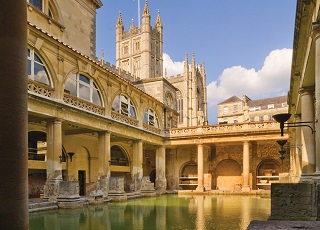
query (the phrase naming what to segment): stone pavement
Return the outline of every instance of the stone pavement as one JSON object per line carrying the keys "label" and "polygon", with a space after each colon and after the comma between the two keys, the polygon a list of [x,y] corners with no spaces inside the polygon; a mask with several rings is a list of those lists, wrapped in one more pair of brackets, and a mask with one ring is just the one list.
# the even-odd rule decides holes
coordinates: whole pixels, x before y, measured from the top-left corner
{"label": "stone pavement", "polygon": [[315,229],[319,230],[320,228],[320,221],[290,221],[278,220],[258,221],[254,220],[253,222],[252,220],[247,229],[248,230],[281,230],[306,230]]}

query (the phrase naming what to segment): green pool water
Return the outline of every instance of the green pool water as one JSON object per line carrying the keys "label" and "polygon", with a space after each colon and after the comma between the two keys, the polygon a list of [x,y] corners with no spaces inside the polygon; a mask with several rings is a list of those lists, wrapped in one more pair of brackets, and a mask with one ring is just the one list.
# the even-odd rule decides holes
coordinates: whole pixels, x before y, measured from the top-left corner
{"label": "green pool water", "polygon": [[223,196],[185,195],[168,195],[151,198],[145,198],[130,200],[126,202],[111,202],[103,205],[87,206],[83,208],[67,210],[63,209],[52,211],[34,213],[30,213],[29,222],[30,230],[38,230],[42,229],[49,230],[100,230],[98,229],[115,230],[207,230],[211,229],[224,230],[229,230],[246,229],[251,220],[266,220],[270,214],[270,198],[264,198],[256,196],[233,196],[227,195]]}

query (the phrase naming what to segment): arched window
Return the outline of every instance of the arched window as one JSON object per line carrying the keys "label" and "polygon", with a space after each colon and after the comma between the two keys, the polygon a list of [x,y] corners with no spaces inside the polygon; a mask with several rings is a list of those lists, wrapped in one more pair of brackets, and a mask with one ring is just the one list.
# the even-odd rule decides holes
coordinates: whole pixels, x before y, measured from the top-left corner
{"label": "arched window", "polygon": [[65,92],[70,94],[71,95],[75,96],[93,103],[100,106],[103,106],[101,98],[99,89],[98,88],[94,82],[93,79],[87,77],[81,74],[73,74],[67,79],[65,87]]}
{"label": "arched window", "polygon": [[34,50],[32,50],[28,49],[28,77],[32,80],[48,85],[50,85],[50,80],[48,72],[45,66],[38,56],[35,54]]}
{"label": "arched window", "polygon": [[116,145],[111,147],[111,154],[110,165],[125,166],[129,166],[129,161],[127,155],[124,151],[123,149]]}
{"label": "arched window", "polygon": [[157,116],[155,112],[151,109],[147,109],[144,115],[144,123],[148,124],[149,125],[159,128],[159,121]]}
{"label": "arched window", "polygon": [[112,110],[129,117],[136,118],[136,111],[134,106],[130,98],[122,94],[120,94],[115,97],[115,98],[112,105]]}

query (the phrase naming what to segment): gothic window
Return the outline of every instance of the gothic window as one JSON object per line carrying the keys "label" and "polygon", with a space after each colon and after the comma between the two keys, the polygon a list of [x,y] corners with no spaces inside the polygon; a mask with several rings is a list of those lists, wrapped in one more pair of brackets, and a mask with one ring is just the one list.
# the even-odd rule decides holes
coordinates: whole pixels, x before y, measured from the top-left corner
{"label": "gothic window", "polygon": [[144,123],[155,127],[159,128],[159,123],[157,115],[155,113],[152,109],[147,109],[144,115]]}
{"label": "gothic window", "polygon": [[69,94],[88,101],[97,105],[102,106],[102,100],[100,94],[100,92],[98,88],[92,79],[85,76],[77,73],[78,74],[73,74],[67,79],[65,87],[65,92],[69,93]]}
{"label": "gothic window", "polygon": [[182,95],[180,91],[178,91],[176,92],[177,100],[177,106],[178,112],[177,110],[178,114],[179,112],[178,123],[182,124],[180,123],[183,123],[183,100]]}
{"label": "gothic window", "polygon": [[50,85],[50,80],[48,72],[45,66],[38,56],[35,54],[34,50],[32,50],[28,49],[28,78],[34,81],[35,81],[48,85]]}
{"label": "gothic window", "polygon": [[129,53],[129,44],[125,43],[123,47],[123,54],[126,55]]}
{"label": "gothic window", "polygon": [[115,98],[112,105],[112,110],[121,114],[129,117],[136,118],[136,110],[130,98],[122,94],[120,94],[115,97]]}

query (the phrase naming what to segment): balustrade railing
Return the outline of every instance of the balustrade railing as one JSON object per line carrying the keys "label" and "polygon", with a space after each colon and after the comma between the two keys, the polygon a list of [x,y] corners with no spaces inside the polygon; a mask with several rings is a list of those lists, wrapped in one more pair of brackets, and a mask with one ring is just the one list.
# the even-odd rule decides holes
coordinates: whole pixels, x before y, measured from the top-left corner
{"label": "balustrade railing", "polygon": [[279,123],[272,121],[268,122],[258,123],[247,123],[227,124],[223,124],[208,126],[197,127],[183,128],[173,128],[169,130],[165,130],[164,132],[165,136],[170,137],[180,136],[207,135],[221,134],[234,133],[255,132],[280,131],[280,128]]}
{"label": "balustrade railing", "polygon": [[31,80],[28,80],[28,91],[40,95],[51,98],[52,94],[53,88],[49,86],[39,83],[36,82]]}
{"label": "balustrade railing", "polygon": [[64,94],[63,99],[63,101],[67,104],[92,112],[100,115],[104,115],[104,108],[100,106],[96,105],[92,103],[81,99],[77,97],[72,96],[68,94]]}

